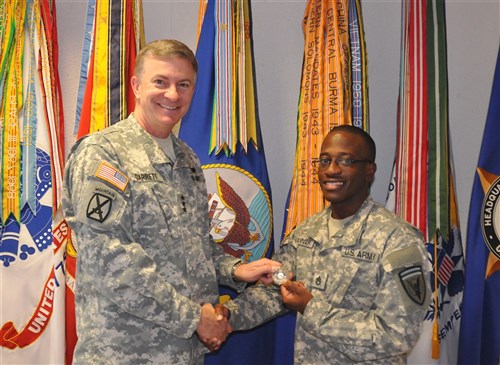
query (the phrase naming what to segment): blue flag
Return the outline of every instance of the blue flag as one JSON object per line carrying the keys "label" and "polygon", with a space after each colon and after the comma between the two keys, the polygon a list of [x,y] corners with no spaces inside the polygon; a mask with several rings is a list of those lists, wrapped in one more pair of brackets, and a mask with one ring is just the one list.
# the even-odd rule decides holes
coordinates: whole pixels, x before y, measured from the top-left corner
{"label": "blue flag", "polygon": [[490,102],[472,193],[468,225],[465,288],[463,302],[459,347],[458,364],[498,365],[500,360],[500,217],[498,213],[500,208],[500,55],[499,51]]}
{"label": "blue flag", "polygon": [[[220,2],[208,1],[196,52],[199,68],[196,87],[190,110],[183,119],[179,132],[179,137],[191,146],[199,157],[207,180],[208,200],[207,208],[211,219],[211,234],[215,241],[224,248],[227,253],[248,261],[271,256],[273,251],[271,193],[258,118],[255,118],[256,141],[249,141],[245,150],[239,140],[234,151],[229,148],[215,149],[210,147],[212,133],[215,127],[212,118],[219,98],[214,93],[218,86],[216,82],[216,63],[221,54],[216,54],[216,27],[214,13]],[[206,356],[205,364],[269,364],[273,358],[274,338],[274,322],[270,322],[253,330],[232,333],[220,350]],[[226,287],[220,287],[221,302],[237,294]]]}

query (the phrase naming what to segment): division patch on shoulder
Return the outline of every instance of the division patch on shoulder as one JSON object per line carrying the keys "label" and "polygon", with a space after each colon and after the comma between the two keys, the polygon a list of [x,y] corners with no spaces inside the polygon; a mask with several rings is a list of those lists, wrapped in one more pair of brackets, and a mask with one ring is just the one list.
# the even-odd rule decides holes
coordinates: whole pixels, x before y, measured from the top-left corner
{"label": "division patch on shoulder", "polygon": [[96,192],[92,197],[89,202],[87,208],[86,214],[88,218],[102,223],[105,221],[111,211],[112,203],[112,199],[110,197]]}
{"label": "division patch on shoulder", "polygon": [[421,266],[411,266],[413,267],[406,268],[399,272],[399,276],[401,284],[411,300],[419,305],[423,305],[425,301],[426,295],[426,286],[423,272]]}

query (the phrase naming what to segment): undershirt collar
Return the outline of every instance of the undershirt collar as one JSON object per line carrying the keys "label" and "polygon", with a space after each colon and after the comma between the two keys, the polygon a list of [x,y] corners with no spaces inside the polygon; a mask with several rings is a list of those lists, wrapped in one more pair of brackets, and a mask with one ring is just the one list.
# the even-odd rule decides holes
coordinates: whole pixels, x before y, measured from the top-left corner
{"label": "undershirt collar", "polygon": [[173,141],[170,134],[167,138],[164,139],[151,136],[158,144],[167,157],[169,157],[171,161],[175,163],[176,159],[175,153],[173,145]]}

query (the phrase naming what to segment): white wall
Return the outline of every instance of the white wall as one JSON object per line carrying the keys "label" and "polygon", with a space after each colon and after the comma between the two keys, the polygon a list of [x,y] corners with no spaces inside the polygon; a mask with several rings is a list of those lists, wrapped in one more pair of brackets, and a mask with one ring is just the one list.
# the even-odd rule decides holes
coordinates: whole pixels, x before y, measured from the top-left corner
{"label": "white wall", "polygon": [[[259,112],[267,162],[272,188],[276,238],[281,230],[285,201],[292,175],[296,136],[296,118],[302,60],[303,42],[301,23],[306,4],[306,0],[252,0],[254,50]],[[446,5],[448,46],[450,129],[455,163],[458,203],[464,240],[471,191],[489,100],[500,36],[500,0],[447,0]],[[400,0],[361,0],[367,46],[370,107],[370,130],[378,149],[377,163],[378,167],[377,177],[371,193],[377,201],[384,202],[393,162],[396,138],[396,111],[399,77],[401,11]],[[72,135],[87,1],[77,0],[57,0],[60,63],[59,68],[62,86],[68,150],[73,142]],[[198,0],[173,1],[143,0],[144,19],[147,41],[162,38],[179,39],[194,49],[196,42]]]}

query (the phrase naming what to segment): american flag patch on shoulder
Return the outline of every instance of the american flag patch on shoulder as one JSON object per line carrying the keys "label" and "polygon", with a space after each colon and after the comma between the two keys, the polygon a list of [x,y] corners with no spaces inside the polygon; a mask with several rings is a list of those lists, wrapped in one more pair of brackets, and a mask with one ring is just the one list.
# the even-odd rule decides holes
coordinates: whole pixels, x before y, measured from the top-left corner
{"label": "american flag patch on shoulder", "polygon": [[110,183],[122,191],[124,191],[127,185],[129,180],[127,176],[120,171],[115,168],[108,163],[104,161],[102,161],[99,167],[96,172],[95,176]]}

